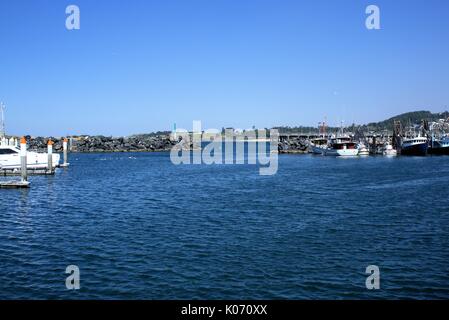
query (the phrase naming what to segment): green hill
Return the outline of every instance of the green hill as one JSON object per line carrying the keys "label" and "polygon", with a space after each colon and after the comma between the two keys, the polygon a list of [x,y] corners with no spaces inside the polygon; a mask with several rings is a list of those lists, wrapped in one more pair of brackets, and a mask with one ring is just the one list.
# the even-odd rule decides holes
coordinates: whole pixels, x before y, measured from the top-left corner
{"label": "green hill", "polygon": [[[368,131],[377,131],[388,130],[392,131],[393,129],[394,121],[400,120],[403,126],[408,126],[410,122],[413,126],[413,124],[421,124],[422,120],[428,120],[429,122],[436,121],[440,119],[449,119],[449,112],[447,111],[440,113],[433,113],[429,111],[423,111],[416,111],[404,113],[390,118],[386,120],[378,122],[374,122],[362,125],[357,130]],[[297,126],[293,127],[283,126],[274,127],[274,129],[278,129],[280,133],[318,133],[318,127]],[[328,127],[327,130],[329,132],[336,132],[340,128],[332,127]],[[353,131],[359,126],[353,125],[349,127]]]}
{"label": "green hill", "polygon": [[409,123],[414,124],[420,124],[422,120],[428,120],[429,122],[434,121],[441,119],[449,119],[449,112],[447,111],[440,113],[433,113],[429,111],[415,111],[413,112],[409,112],[401,114],[380,122],[373,123],[369,123],[363,126],[370,130],[380,130],[385,129],[392,130],[394,122],[399,120],[404,125],[408,125]]}

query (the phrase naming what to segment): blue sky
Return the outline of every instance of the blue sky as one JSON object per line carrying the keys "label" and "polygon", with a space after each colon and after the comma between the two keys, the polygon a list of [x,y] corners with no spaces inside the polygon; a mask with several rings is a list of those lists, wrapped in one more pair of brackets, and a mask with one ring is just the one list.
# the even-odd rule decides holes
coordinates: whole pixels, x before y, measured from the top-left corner
{"label": "blue sky", "polygon": [[[242,128],[287,125],[315,125],[326,116],[330,124],[378,121],[402,112],[424,109],[438,112],[449,108],[449,1],[400,1],[316,0],[312,1],[262,0],[131,0],[127,1],[81,0],[5,0],[0,2],[0,100],[7,104],[7,131],[11,134],[51,135],[82,134],[126,135],[161,130],[170,130],[175,121],[179,127],[191,129],[193,120],[202,120],[204,128],[220,128],[227,125]],[[81,11],[81,30],[69,31],[65,28],[65,7],[71,4],[77,4]],[[365,7],[370,4],[379,5],[381,12],[381,30],[366,30],[365,25]]]}

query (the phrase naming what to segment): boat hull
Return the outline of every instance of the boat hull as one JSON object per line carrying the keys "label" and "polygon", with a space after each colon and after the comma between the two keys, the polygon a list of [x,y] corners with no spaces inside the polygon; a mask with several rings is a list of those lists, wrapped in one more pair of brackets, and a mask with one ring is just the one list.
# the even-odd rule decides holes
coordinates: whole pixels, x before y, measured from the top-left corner
{"label": "boat hull", "polygon": [[[27,152],[27,169],[44,169],[48,167],[48,155],[44,153]],[[5,170],[15,170],[21,168],[21,160],[19,154],[13,154],[15,155],[0,156],[0,169]],[[53,167],[58,166],[60,161],[60,154],[52,154],[52,163]]]}
{"label": "boat hull", "polygon": [[412,156],[423,156],[427,155],[428,148],[428,144],[426,143],[418,143],[420,144],[415,144],[411,146],[403,147],[401,150],[401,155]]}
{"label": "boat hull", "polygon": [[370,154],[369,150],[366,148],[361,148],[360,150],[359,148],[358,155],[361,156],[369,156]]}
{"label": "boat hull", "polygon": [[313,154],[322,155],[324,150],[324,147],[321,147],[312,145],[311,148]]}
{"label": "boat hull", "polygon": [[358,154],[358,149],[326,149],[324,153],[324,155],[329,156],[337,156],[346,157],[357,156]]}
{"label": "boat hull", "polygon": [[393,149],[394,150],[387,150],[383,151],[382,155],[388,157],[393,157],[397,156],[397,151]]}
{"label": "boat hull", "polygon": [[449,146],[445,147],[432,147],[428,149],[428,153],[434,155],[449,155]]}

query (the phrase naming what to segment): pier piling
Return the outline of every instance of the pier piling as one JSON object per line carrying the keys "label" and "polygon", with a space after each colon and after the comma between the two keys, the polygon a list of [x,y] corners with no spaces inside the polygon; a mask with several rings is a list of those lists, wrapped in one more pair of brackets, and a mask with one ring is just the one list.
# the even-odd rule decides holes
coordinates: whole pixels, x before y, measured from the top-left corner
{"label": "pier piling", "polygon": [[53,170],[53,144],[54,144],[52,140],[50,139],[49,139],[47,144],[48,162],[47,170],[51,173]]}
{"label": "pier piling", "polygon": [[27,163],[27,143],[25,137],[22,137],[20,143],[20,147],[21,167],[21,172],[22,182],[27,182],[28,178]]}
{"label": "pier piling", "polygon": [[62,167],[67,167],[69,166],[68,159],[68,139],[66,138],[64,138],[63,143],[63,164],[59,166]]}

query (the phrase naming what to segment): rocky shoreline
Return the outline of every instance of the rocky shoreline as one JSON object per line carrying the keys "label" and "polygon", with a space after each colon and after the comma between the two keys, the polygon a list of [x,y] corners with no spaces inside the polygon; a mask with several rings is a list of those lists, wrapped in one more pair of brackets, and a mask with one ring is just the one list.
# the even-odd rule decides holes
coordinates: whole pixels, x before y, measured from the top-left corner
{"label": "rocky shoreline", "polygon": [[[79,153],[97,153],[120,152],[168,152],[176,143],[171,140],[169,134],[166,135],[139,135],[127,137],[84,136],[78,137],[73,137],[69,138],[69,144],[70,152]],[[279,153],[307,153],[308,149],[308,141],[298,138],[290,138],[279,141],[278,149]],[[51,139],[54,143],[53,148],[55,152],[62,152],[62,146],[63,138],[47,137],[37,137],[33,138],[28,136],[27,139],[29,149],[33,151],[46,152],[48,139]]]}
{"label": "rocky shoreline", "polygon": [[[141,136],[121,137],[89,136],[75,137],[69,137],[69,148],[71,152],[86,153],[120,152],[148,152],[169,151],[174,144],[168,135],[139,135]],[[47,148],[47,143],[50,138],[54,143],[53,148],[55,152],[62,152],[62,146],[63,138],[45,137],[37,137],[35,138],[27,137],[29,149],[40,152],[45,152]]]}
{"label": "rocky shoreline", "polygon": [[289,137],[288,139],[284,139],[280,141],[278,147],[279,153],[292,154],[301,154],[308,153],[309,147],[309,143],[307,140],[297,137]]}

